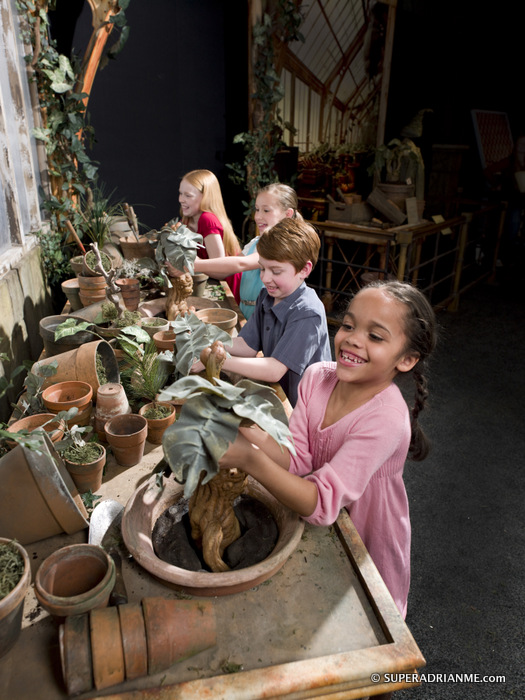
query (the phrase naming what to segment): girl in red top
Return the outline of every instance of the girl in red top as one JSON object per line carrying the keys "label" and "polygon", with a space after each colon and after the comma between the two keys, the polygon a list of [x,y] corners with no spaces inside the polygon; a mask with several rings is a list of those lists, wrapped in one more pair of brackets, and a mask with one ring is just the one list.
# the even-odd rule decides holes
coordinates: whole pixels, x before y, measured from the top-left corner
{"label": "girl in red top", "polygon": [[[198,257],[205,259],[239,255],[241,248],[225,210],[219,182],[214,174],[208,170],[201,169],[189,172],[182,178],[179,188],[179,201],[181,208],[182,223],[193,231],[202,235],[205,248],[198,249]],[[225,278],[237,302],[240,302],[239,292],[241,277],[241,272]]]}

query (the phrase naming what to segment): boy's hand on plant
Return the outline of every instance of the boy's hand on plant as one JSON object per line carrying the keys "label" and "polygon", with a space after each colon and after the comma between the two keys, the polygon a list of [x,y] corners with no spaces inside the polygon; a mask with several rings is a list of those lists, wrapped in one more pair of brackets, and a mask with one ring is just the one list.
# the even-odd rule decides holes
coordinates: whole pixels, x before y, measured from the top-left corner
{"label": "boy's hand on plant", "polygon": [[190,369],[190,374],[197,374],[202,372],[206,369],[204,364],[200,361],[196,361],[192,366]]}
{"label": "boy's hand on plant", "polygon": [[166,270],[169,277],[181,277],[189,271],[186,267],[184,272],[177,269],[168,261],[166,261],[165,264]]}
{"label": "boy's hand on plant", "polygon": [[229,448],[219,461],[219,467],[222,469],[236,468],[243,471],[247,471],[246,466],[250,455],[253,454],[253,450],[257,450],[260,449],[248,441],[240,429],[234,442],[229,444]]}

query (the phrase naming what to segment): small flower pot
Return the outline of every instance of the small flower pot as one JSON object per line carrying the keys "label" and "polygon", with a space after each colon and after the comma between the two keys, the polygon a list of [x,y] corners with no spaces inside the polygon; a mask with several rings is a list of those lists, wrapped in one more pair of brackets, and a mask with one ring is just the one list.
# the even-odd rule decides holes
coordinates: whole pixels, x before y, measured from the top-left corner
{"label": "small flower pot", "polygon": [[106,462],[106,451],[103,445],[97,444],[97,448],[99,448],[99,457],[91,462],[82,463],[71,461],[65,456],[63,456],[64,463],[78,490],[82,494],[91,490],[93,493],[99,490],[102,484],[104,469]]}
{"label": "small flower pot", "polygon": [[209,309],[203,309],[196,311],[197,317],[204,322],[213,324],[230,335],[232,335],[238,321],[238,314],[232,310],[223,308],[211,308]]}
{"label": "small flower pot", "polygon": [[[78,408],[77,418],[83,413],[92,406],[93,388],[89,383],[78,380],[71,380],[69,381],[59,382],[50,386],[43,390],[42,397],[45,407],[52,413],[56,414],[62,411],[66,411],[74,407]],[[74,419],[72,419],[71,424],[80,424]],[[89,411],[88,422],[91,411]]]}
{"label": "small flower pot", "polygon": [[61,282],[61,287],[68,300],[70,307],[72,311],[77,311],[83,307],[79,294],[80,294],[79,282],[77,277]]}
{"label": "small flower pot", "polygon": [[174,330],[166,330],[164,331],[158,331],[153,335],[153,339],[158,352],[162,352],[168,350],[174,352],[175,348],[176,336]]}
{"label": "small flower pot", "polygon": [[35,578],[35,594],[38,601],[49,614],[60,621],[65,617],[72,615],[79,615],[95,609],[107,606],[111,592],[115,583],[116,574],[114,561],[99,545],[83,544],[76,544],[60,548],[45,559],[37,571]]}
{"label": "small flower pot", "polygon": [[140,300],[140,284],[139,280],[130,278],[122,278],[115,281],[121,292],[123,301],[126,308],[131,311],[136,311],[138,308]]}
{"label": "small flower pot", "polygon": [[206,289],[206,285],[208,278],[208,276],[202,273],[192,275],[193,285],[193,290],[192,292],[193,296],[201,298],[204,297],[204,293]]}
{"label": "small flower pot", "polygon": [[152,338],[157,332],[170,330],[171,326],[171,322],[166,319],[158,317],[144,317],[142,320],[141,326]]}
{"label": "small flower pot", "polygon": [[[94,255],[90,255],[91,250],[83,256],[82,275],[85,276],[97,277],[101,276],[99,272],[95,270],[93,261]],[[113,262],[109,255],[103,251],[99,250],[100,255],[104,269],[107,273],[113,267]]]}
{"label": "small flower pot", "polygon": [[121,466],[126,467],[130,467],[139,463],[143,457],[146,438],[148,430],[147,420],[142,416],[137,414],[128,414],[126,415],[118,415],[109,420],[104,427],[106,438],[111,448],[116,461]]}
{"label": "small flower pot", "polygon": [[101,386],[98,392],[95,413],[94,427],[100,440],[106,441],[105,424],[112,418],[116,416],[131,413],[131,408],[123,386],[119,383],[111,382]]}
{"label": "small flower pot", "polygon": [[[29,558],[25,549],[17,542],[13,542],[12,544],[22,558],[24,567],[21,577],[13,589],[2,598],[0,598],[0,658],[6,654],[15,644],[20,634],[21,628],[25,596],[31,582],[31,571]],[[5,545],[12,541],[5,538],[0,538],[0,545]]]}
{"label": "small flower pot", "polygon": [[52,420],[56,418],[56,413],[41,413],[24,417],[9,424],[6,430],[9,432],[18,432],[22,430],[27,430],[31,432],[41,428],[48,434],[52,442],[59,442],[64,436],[64,432],[59,421]]}
{"label": "small flower pot", "polygon": [[79,295],[83,306],[89,306],[101,301],[105,301],[106,297],[106,292],[107,282],[105,276],[95,276],[79,275]]}
{"label": "small flower pot", "polygon": [[70,266],[77,278],[82,272],[83,264],[83,255],[81,255],[72,257],[69,261]]}
{"label": "small flower pot", "polygon": [[[162,437],[166,429],[176,421],[176,412],[175,407],[173,404],[166,402],[153,402],[147,404],[140,408],[139,415],[146,417],[148,428],[147,437],[147,441],[153,444],[162,444]],[[170,409],[170,413],[166,417],[154,418],[148,418],[146,414],[157,406],[162,406]]]}

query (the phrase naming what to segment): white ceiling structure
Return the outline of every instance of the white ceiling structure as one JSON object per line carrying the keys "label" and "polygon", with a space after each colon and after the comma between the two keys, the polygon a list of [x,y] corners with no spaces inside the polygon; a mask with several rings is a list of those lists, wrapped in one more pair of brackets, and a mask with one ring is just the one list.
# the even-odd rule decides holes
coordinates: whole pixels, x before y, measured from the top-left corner
{"label": "white ceiling structure", "polygon": [[308,0],[299,6],[304,18],[299,29],[305,40],[290,43],[284,51],[281,74],[285,95],[280,107],[284,121],[292,123],[298,133],[288,136],[289,145],[296,145],[303,153],[323,142],[338,145],[342,143],[381,142],[383,135],[395,15],[395,0]]}

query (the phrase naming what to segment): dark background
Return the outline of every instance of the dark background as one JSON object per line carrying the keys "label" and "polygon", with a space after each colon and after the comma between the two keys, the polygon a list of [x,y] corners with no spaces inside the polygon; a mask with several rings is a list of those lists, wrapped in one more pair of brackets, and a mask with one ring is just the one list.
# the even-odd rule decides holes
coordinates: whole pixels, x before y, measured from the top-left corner
{"label": "dark background", "polygon": [[[131,35],[121,54],[96,76],[88,108],[97,138],[91,154],[100,164],[100,178],[117,197],[131,203],[142,223],[155,229],[178,212],[178,186],[180,178],[192,168],[207,168],[215,172],[220,180],[227,210],[238,233],[242,224],[244,191],[230,182],[226,163],[242,159],[242,147],[232,145],[233,135],[247,128],[247,3],[243,0],[147,0],[132,0],[126,12]],[[470,146],[463,168],[463,185],[468,196],[485,196],[470,109],[480,109],[507,112],[515,138],[525,123],[521,81],[524,67],[522,37],[525,15],[525,4],[502,0],[489,8],[469,0],[400,0],[397,9],[385,141],[395,136],[420,108],[430,108],[420,145],[426,163],[430,163],[431,144],[465,144]],[[83,52],[91,32],[91,10],[84,0],[58,0],[59,13],[81,11],[73,41],[74,52]],[[62,28],[56,33],[66,37],[67,31]]]}

